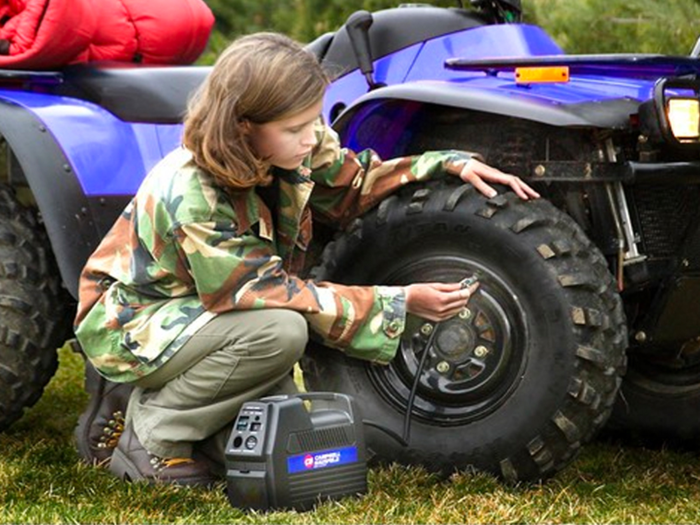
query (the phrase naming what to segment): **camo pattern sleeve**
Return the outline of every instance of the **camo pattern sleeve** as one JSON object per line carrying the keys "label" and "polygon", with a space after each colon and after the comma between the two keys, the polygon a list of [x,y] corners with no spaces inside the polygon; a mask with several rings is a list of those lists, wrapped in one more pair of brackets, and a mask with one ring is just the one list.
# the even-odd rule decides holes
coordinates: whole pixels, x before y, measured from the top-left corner
{"label": "camo pattern sleeve", "polygon": [[316,217],[322,218],[327,222],[343,226],[353,219],[365,213],[400,187],[410,183],[444,176],[448,165],[455,162],[466,161],[478,155],[462,151],[452,150],[426,152],[420,155],[401,157],[384,161],[371,149],[356,153],[348,149],[340,147],[338,136],[334,130],[319,121],[317,125],[318,142],[310,162],[311,176],[312,180],[317,183],[311,203],[314,209]]}
{"label": "camo pattern sleeve", "polygon": [[326,282],[315,283],[300,278],[285,271],[285,262],[275,251],[274,244],[251,232],[230,230],[214,223],[193,223],[182,225],[176,233],[205,309],[214,313],[244,309],[281,308],[298,311],[306,317],[312,329],[327,345],[338,348],[355,357],[384,363],[392,359],[398,344],[398,337],[403,330],[405,310],[403,289],[396,287],[380,287],[344,286]]}
{"label": "camo pattern sleeve", "polygon": [[301,173],[280,180],[280,197],[276,225],[262,200],[252,191],[231,195],[215,185],[207,174],[195,166],[188,151],[181,149],[164,158],[145,179],[138,192],[88,262],[81,275],[79,307],[75,323],[77,337],[86,354],[101,373],[113,381],[128,382],[151,373],[169,359],[201,327],[219,313],[234,310],[285,308],[300,312],[327,345],[341,349],[356,357],[383,363],[394,357],[405,321],[405,299],[402,287],[348,286],[302,280],[292,271],[297,255],[309,242],[311,225],[308,204],[315,183]]}

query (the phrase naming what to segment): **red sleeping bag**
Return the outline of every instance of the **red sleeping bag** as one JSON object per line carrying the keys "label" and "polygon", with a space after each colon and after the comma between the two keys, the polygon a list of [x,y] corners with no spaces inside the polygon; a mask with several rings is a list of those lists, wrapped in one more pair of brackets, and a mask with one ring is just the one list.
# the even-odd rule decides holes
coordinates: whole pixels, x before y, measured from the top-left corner
{"label": "red sleeping bag", "polygon": [[0,0],[0,68],[29,69],[54,69],[68,64],[98,60],[140,62],[148,64],[188,64],[194,62],[204,50],[215,19],[203,0]]}

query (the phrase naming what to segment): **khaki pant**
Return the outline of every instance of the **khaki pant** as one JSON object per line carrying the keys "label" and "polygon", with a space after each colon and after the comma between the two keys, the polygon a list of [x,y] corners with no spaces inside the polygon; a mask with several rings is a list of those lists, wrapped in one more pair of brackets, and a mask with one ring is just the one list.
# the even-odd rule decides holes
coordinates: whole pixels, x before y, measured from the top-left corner
{"label": "khaki pant", "polygon": [[243,403],[270,394],[296,392],[291,372],[296,362],[301,358],[308,339],[307,321],[297,312],[280,309],[262,309],[221,314],[204,326],[168,361],[153,373],[137,381],[129,402],[126,423],[132,425],[138,439],[149,452],[162,457],[191,457],[193,443],[213,437],[222,463],[224,442],[231,425]]}

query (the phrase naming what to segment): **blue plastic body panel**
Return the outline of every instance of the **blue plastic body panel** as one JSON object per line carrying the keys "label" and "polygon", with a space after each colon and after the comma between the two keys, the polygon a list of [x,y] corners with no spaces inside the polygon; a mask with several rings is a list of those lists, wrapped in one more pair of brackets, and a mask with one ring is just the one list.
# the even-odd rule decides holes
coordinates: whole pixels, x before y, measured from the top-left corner
{"label": "blue plastic body panel", "polygon": [[76,99],[49,94],[0,89],[0,131],[12,149],[30,186],[41,214],[65,285],[72,295],[77,299],[78,281],[82,267],[152,166],[179,143],[182,126],[133,123],[124,122],[95,104]]}
{"label": "blue plastic body panel", "polygon": [[[664,57],[656,55],[612,55],[568,56],[538,27],[523,24],[478,27],[447,35],[405,49],[375,62],[375,80],[387,86],[368,93],[366,79],[356,70],[335,81],[329,88],[324,105],[324,117],[338,116],[345,145],[355,148],[366,146],[353,141],[355,126],[359,126],[366,113],[359,113],[359,106],[384,100],[410,100],[519,117],[557,126],[583,126],[620,128],[628,125],[629,114],[634,113],[640,103],[652,97],[655,74],[679,74],[700,70],[700,61],[686,57]],[[514,66],[519,65],[571,64],[572,79],[567,83],[517,84],[514,77]],[[597,103],[603,108],[597,116],[589,114]],[[382,140],[391,141],[379,137],[373,147],[382,149]]]}
{"label": "blue plastic body panel", "polygon": [[[588,125],[585,120],[577,119],[575,105],[621,99],[640,102],[651,97],[652,81],[648,79],[584,75],[563,84],[516,85],[510,68],[503,66],[489,73],[476,69],[445,67],[448,61],[502,61],[543,57],[567,59],[561,50],[541,28],[524,24],[510,24],[478,27],[446,35],[408,47],[375,62],[375,79],[389,87],[368,93],[364,76],[356,70],[334,81],[327,91],[323,111],[326,119],[337,105],[350,108],[384,98],[402,98],[465,108],[479,108],[501,114],[518,115],[518,108],[530,108],[530,113],[538,113],[540,121],[560,125]],[[87,196],[132,195],[149,169],[169,151],[179,144],[182,129],[181,125],[144,124],[124,122],[96,104],[72,98],[42,93],[0,89],[0,99],[23,107],[35,114],[56,139]],[[565,106],[575,107],[570,112]]]}
{"label": "blue plastic body panel", "polygon": [[61,149],[86,196],[133,195],[146,173],[169,151],[178,145],[182,125],[160,125],[123,122],[102,108],[89,102],[55,95],[0,89],[0,99],[20,106],[33,113],[52,135]]}
{"label": "blue plastic body panel", "polygon": [[[501,114],[518,115],[518,108],[531,108],[526,113],[539,115],[539,121],[559,125],[597,125],[577,116],[577,105],[618,100],[638,102],[651,98],[653,78],[638,78],[641,69],[623,61],[606,60],[601,56],[587,57],[585,75],[573,76],[569,83],[521,85],[515,83],[510,62],[518,60],[532,62],[557,60],[563,63],[575,62],[576,58],[566,56],[542,29],[525,23],[477,27],[446,35],[408,47],[375,62],[375,79],[389,87],[368,93],[364,76],[356,70],[334,81],[327,91],[323,112],[326,119],[338,104],[353,110],[370,101],[394,98],[449,105],[472,109],[479,108]],[[0,100],[20,106],[33,113],[56,139],[86,196],[132,195],[150,167],[180,143],[181,125],[124,122],[96,104],[72,98],[39,92],[0,89]],[[692,69],[693,60],[677,58],[675,66],[672,57],[650,57],[654,64],[646,68],[647,73],[670,73],[683,67]],[[601,74],[607,69],[611,73],[608,77]],[[629,78],[623,73],[629,67]]]}
{"label": "blue plastic body panel", "polygon": [[[451,82],[471,77],[484,75],[451,70],[444,67],[445,60],[460,57],[482,58],[487,57],[527,57],[541,55],[561,54],[562,50],[539,27],[528,25],[499,25],[474,28],[450,34],[422,43],[416,44],[391,55],[375,61],[375,80],[386,85],[392,85],[426,79]],[[324,116],[328,121],[332,110],[338,103],[348,106],[355,100],[367,92],[367,84],[362,74],[356,70],[334,81],[328,90],[324,103]]]}
{"label": "blue plastic body panel", "polygon": [[[661,75],[687,72],[700,69],[700,61],[683,57],[663,57],[656,55],[591,55],[582,57],[568,56],[538,27],[523,24],[478,27],[447,35],[405,49],[375,62],[375,80],[387,86],[369,92],[365,79],[357,70],[333,82],[329,89],[324,103],[324,115],[328,119],[333,115],[344,145],[357,149],[372,147],[380,152],[392,150],[394,140],[391,136],[377,137],[371,145],[356,141],[356,132],[363,122],[383,101],[400,100],[434,104],[521,118],[557,126],[592,127],[619,129],[629,125],[629,115],[637,112],[638,105],[652,97],[655,73]],[[530,84],[519,84],[515,82],[514,70],[516,65],[545,65],[549,64],[571,64],[572,74],[569,82]]]}

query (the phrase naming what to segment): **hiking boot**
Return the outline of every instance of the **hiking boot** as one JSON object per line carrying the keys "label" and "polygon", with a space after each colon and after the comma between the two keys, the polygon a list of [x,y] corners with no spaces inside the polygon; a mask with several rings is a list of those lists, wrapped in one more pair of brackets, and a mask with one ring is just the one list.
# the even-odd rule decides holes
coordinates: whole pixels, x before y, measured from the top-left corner
{"label": "hiking boot", "polygon": [[124,480],[136,482],[141,481],[153,484],[197,485],[210,486],[219,479],[212,474],[208,461],[202,458],[165,458],[152,454],[145,449],[129,425],[125,430],[111,459],[109,470],[118,477]]}
{"label": "hiking boot", "polygon": [[124,417],[129,398],[133,388],[130,384],[114,383],[99,375],[90,362],[85,360],[85,389],[91,395],[88,405],[85,410],[80,416],[74,434],[79,455],[86,463],[106,466],[109,462],[113,452],[117,445],[124,428]]}
{"label": "hiking boot", "polygon": [[226,428],[204,440],[194,443],[194,449],[195,453],[200,455],[208,461],[211,469],[212,473],[222,479],[226,478],[225,455],[226,446],[232,429],[228,425]]}

